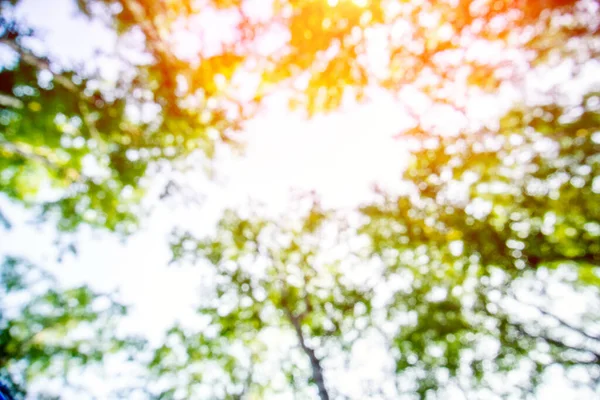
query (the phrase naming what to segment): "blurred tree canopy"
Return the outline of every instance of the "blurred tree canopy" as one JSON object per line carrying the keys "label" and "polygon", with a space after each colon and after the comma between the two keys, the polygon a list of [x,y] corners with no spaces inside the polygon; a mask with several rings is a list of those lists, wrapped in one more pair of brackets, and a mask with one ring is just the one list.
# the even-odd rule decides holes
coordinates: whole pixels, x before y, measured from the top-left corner
{"label": "blurred tree canopy", "polygon": [[[311,113],[338,108],[344,98],[361,98],[372,87],[384,88],[401,96],[409,86],[434,101],[464,110],[468,92],[498,89],[502,82],[519,82],[527,68],[561,50],[563,55],[593,60],[598,50],[593,43],[598,27],[595,1],[432,1],[414,2],[351,0],[274,1],[257,4],[251,1],[213,1],[78,0],[77,5],[84,14],[101,21],[119,35],[117,41],[128,43],[128,57],[118,54],[105,55],[121,62],[116,79],[106,79],[100,72],[65,66],[52,59],[52,49],[34,50],[35,33],[14,16],[13,8],[21,3],[17,0],[2,1],[1,36],[2,46],[10,55],[2,68],[0,150],[2,154],[0,185],[2,192],[21,203],[40,206],[41,215],[57,215],[60,228],[73,231],[81,222],[129,233],[135,227],[138,203],[146,185],[142,178],[162,161],[182,158],[198,149],[210,157],[217,142],[232,142],[232,134],[273,88],[292,87],[291,101]],[[198,19],[205,14],[210,18],[227,18],[229,22],[217,30]],[[177,51],[188,37],[180,34],[199,35],[200,45]]]}
{"label": "blurred tree canopy", "polygon": [[[447,105],[463,113],[470,95],[487,92],[497,92],[503,83],[520,83],[525,71],[558,52],[566,56],[574,55],[587,60],[595,58],[599,49],[587,41],[595,37],[598,29],[597,2],[560,0],[540,1],[507,1],[501,0],[467,1],[458,0],[406,1],[335,0],[323,1],[300,0],[294,1],[276,1],[275,18],[281,25],[286,42],[272,58],[266,76],[275,81],[292,77],[301,78],[297,86],[302,89],[293,98],[294,103],[306,108],[309,113],[335,109],[346,99],[361,99],[369,88],[383,88],[401,97],[411,109],[416,91],[435,103]],[[403,94],[408,87],[412,90],[406,99]],[[422,117],[417,109],[414,117]],[[571,42],[572,47],[564,46],[565,42]]]}
{"label": "blurred tree canopy", "polygon": [[[1,43],[11,56],[1,69],[1,117],[0,149],[2,156],[0,167],[0,190],[10,198],[24,204],[40,206],[41,216],[54,215],[61,230],[73,230],[82,223],[126,233],[134,230],[138,213],[137,207],[145,187],[143,180],[149,168],[163,161],[177,160],[199,149],[211,158],[216,142],[229,141],[228,132],[239,124],[240,118],[232,104],[226,109],[220,100],[226,94],[206,85],[238,62],[235,56],[226,52],[212,58],[193,71],[195,75],[191,81],[198,86],[189,86],[180,79],[183,73],[193,72],[191,66],[173,56],[158,35],[158,27],[150,22],[160,10],[153,8],[153,2],[106,2],[104,9],[99,1],[79,2],[80,8],[91,16],[89,9],[96,5],[98,17],[123,35],[139,29],[144,33],[145,40],[140,47],[126,50],[137,55],[129,59],[117,54],[105,55],[124,64],[119,70],[117,79],[109,80],[99,72],[91,73],[83,69],[69,69],[52,60],[52,54],[39,54],[30,47],[35,34],[20,22],[11,18],[10,2],[2,1]],[[183,12],[186,6],[175,10]]]}
{"label": "blurred tree canopy", "polygon": [[[118,354],[125,362],[143,348],[144,342],[138,339],[117,334],[119,320],[126,313],[126,307],[107,295],[95,293],[87,285],[61,290],[55,279],[42,269],[32,265],[22,258],[7,256],[0,267],[0,383],[7,385],[14,399],[23,398],[30,383],[39,378],[45,379],[45,385],[35,393],[36,398],[62,398],[68,390],[82,390],[79,380],[86,369],[95,365],[100,366],[113,354]],[[48,383],[54,378],[59,378],[63,383],[58,390]]]}
{"label": "blurred tree canopy", "polygon": [[[150,366],[160,378],[187,373],[191,378],[167,392],[176,398],[239,398],[243,393],[267,398],[280,391],[303,397],[338,398],[446,398],[457,391],[467,398],[536,398],[536,389],[549,369],[563,371],[574,384],[586,388],[588,397],[600,392],[600,210],[599,203],[600,137],[596,128],[600,121],[600,95],[596,92],[585,95],[580,103],[565,108],[556,104],[516,108],[502,118],[497,128],[456,136],[414,140],[413,162],[405,173],[403,194],[395,195],[380,189],[379,199],[350,214],[322,210],[317,203],[300,217],[263,218],[259,214],[227,213],[214,236],[201,240],[186,232],[176,232],[172,246],[174,261],[197,264],[211,273],[199,275],[215,284],[214,292],[204,291],[198,313],[205,318],[200,332],[179,325],[171,330]],[[356,371],[356,354],[365,341],[374,355],[383,346],[382,365],[389,366],[373,384]],[[218,385],[204,378],[204,370],[220,370]],[[574,298],[584,302],[582,307],[564,307]],[[348,379],[358,380],[362,385],[348,385]],[[207,384],[214,392],[204,392]]]}
{"label": "blurred tree canopy", "polygon": [[[298,398],[444,398],[458,394],[467,398],[536,397],[536,388],[551,371],[561,371],[587,394],[600,393],[600,242],[598,157],[600,96],[588,87],[583,97],[566,105],[559,97],[515,105],[500,121],[475,129],[465,125],[457,135],[444,136],[430,127],[438,104],[469,117],[469,101],[510,88],[523,91],[528,75],[537,68],[551,68],[568,59],[575,74],[598,57],[599,2],[591,0],[373,1],[369,0],[177,1],[113,0],[77,0],[78,9],[88,17],[102,21],[130,53],[107,55],[119,62],[118,79],[107,79],[101,71],[64,65],[34,44],[38,35],[13,13],[20,0],[1,1],[0,41],[4,55],[0,72],[0,193],[55,221],[61,230],[73,231],[83,224],[129,234],[136,226],[148,177],[199,151],[210,159],[219,143],[235,144],[236,133],[270,93],[285,89],[291,104],[310,115],[338,109],[347,101],[363,100],[380,88],[397,95],[416,122],[404,141],[414,147],[414,162],[403,175],[403,194],[381,189],[377,200],[350,214],[323,209],[315,202],[299,213],[269,218],[257,211],[226,213],[213,236],[200,239],[185,231],[175,231],[172,246],[174,262],[198,263],[203,290],[196,323],[179,324],[170,330],[149,363],[148,396],[159,398],[266,398],[294,393]],[[40,293],[20,282],[31,272],[24,261],[9,256],[0,268],[0,373],[19,392],[36,376],[67,376],[71,367],[102,361],[106,353],[127,351],[140,343],[114,336],[109,323],[125,309],[111,300],[100,311],[92,305],[100,297],[84,287],[59,291],[49,279]],[[16,314],[3,302],[17,291],[28,293]],[[585,307],[563,310],[568,298],[585,299]],[[78,325],[91,325],[82,341],[73,340]],[[200,45],[176,46],[191,36],[199,36]],[[0,212],[0,221],[9,226],[11,217]],[[412,107],[425,97],[428,107]],[[369,356],[380,361],[369,368]]]}

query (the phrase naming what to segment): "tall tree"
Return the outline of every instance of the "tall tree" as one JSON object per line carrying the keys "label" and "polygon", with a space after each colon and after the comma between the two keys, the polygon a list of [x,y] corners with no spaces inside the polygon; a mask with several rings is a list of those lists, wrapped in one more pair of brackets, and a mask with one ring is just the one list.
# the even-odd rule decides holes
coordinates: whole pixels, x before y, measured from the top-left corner
{"label": "tall tree", "polygon": [[[326,383],[321,351],[325,349],[341,354],[350,347],[354,339],[345,336],[361,315],[368,315],[372,294],[365,282],[354,282],[348,272],[361,266],[354,263],[340,236],[330,236],[338,227],[317,204],[293,218],[266,219],[257,214],[246,217],[229,211],[220,223],[214,238],[198,240],[188,233],[175,234],[173,245],[174,261],[198,262],[210,269],[205,278],[215,285],[205,294],[198,312],[205,320],[204,329],[196,332],[180,325],[169,331],[165,345],[157,350],[149,368],[168,383],[171,373],[180,376],[194,375],[166,392],[175,397],[238,398],[244,395],[262,397],[292,392],[302,397],[317,395],[322,399],[330,399],[333,388]],[[335,250],[341,255],[336,257],[329,253]],[[307,382],[312,382],[316,390],[311,389]]]}
{"label": "tall tree", "polygon": [[[168,387],[169,398],[238,398],[244,394],[268,397],[283,392],[322,398],[445,398],[453,391],[463,392],[466,398],[533,397],[549,368],[561,370],[575,383],[586,387],[587,395],[600,392],[600,305],[598,176],[600,139],[595,129],[600,119],[599,94],[589,92],[579,104],[515,108],[504,117],[498,128],[454,137],[432,137],[421,142],[404,177],[405,193],[396,196],[382,191],[380,199],[349,215],[323,211],[317,204],[296,218],[292,214],[274,219],[254,214],[227,213],[212,237],[199,240],[189,233],[176,233],[172,248],[175,261],[196,263],[207,272],[198,275],[215,287],[202,293],[201,323],[173,327],[149,367]],[[365,341],[375,354],[378,346],[385,350],[374,363],[383,368],[381,381],[370,386],[369,379],[355,372],[357,353]],[[350,391],[344,374],[359,382]],[[170,375],[187,377],[169,387]],[[561,309],[560,301],[569,301],[573,306]]]}

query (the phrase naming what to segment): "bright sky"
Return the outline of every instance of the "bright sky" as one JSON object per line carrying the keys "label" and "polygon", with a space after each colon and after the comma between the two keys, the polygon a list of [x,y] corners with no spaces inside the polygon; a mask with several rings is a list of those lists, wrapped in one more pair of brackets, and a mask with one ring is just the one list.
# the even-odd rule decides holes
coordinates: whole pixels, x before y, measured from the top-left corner
{"label": "bright sky", "polygon": [[[405,145],[392,137],[409,123],[402,107],[387,95],[382,94],[369,104],[349,107],[340,112],[306,121],[301,117],[289,112],[285,104],[275,99],[270,102],[265,113],[249,123],[244,137],[248,146],[243,157],[236,159],[224,158],[220,170],[221,183],[212,183],[198,175],[196,185],[205,197],[201,206],[174,209],[162,204],[141,231],[123,243],[109,235],[85,230],[79,240],[80,255],[76,258],[69,256],[61,266],[54,263],[51,229],[25,225],[27,214],[14,207],[5,212],[12,217],[16,229],[1,242],[0,253],[25,254],[33,260],[49,266],[58,273],[65,284],[86,282],[105,290],[119,287],[124,299],[136,307],[129,327],[155,337],[176,318],[183,318],[191,312],[189,305],[197,299],[197,271],[193,268],[167,268],[169,253],[165,240],[173,225],[179,223],[201,231],[209,228],[219,215],[219,211],[226,205],[245,204],[250,197],[265,202],[274,207],[283,207],[292,189],[315,190],[322,196],[325,206],[352,206],[367,199],[373,181],[393,187],[407,161]],[[72,0],[53,0],[50,8],[48,0],[24,0],[20,10],[31,24],[42,31],[45,39],[44,44],[64,61],[84,62],[95,58],[94,48],[101,48],[109,52],[114,46],[114,36],[100,26],[81,17],[73,18],[75,10]],[[559,393],[561,384],[553,386],[553,394]],[[31,242],[36,242],[36,250],[32,251]],[[542,398],[554,398],[548,393]],[[3,210],[8,206],[1,202]]]}

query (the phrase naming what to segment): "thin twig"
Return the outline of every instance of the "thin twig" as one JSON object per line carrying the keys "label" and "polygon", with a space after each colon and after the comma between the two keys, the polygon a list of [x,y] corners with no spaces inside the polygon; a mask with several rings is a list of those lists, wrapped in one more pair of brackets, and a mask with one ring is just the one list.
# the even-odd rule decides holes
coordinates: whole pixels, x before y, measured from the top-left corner
{"label": "thin twig", "polygon": [[600,341],[600,337],[591,334],[585,331],[581,328],[575,326],[570,323],[546,310],[540,306],[523,300],[519,298],[516,294],[512,294],[511,298],[512,297],[518,302],[536,309],[539,312],[543,315],[552,318],[562,326],[580,334],[589,339],[596,341]]}
{"label": "thin twig", "polygon": [[12,224],[10,221],[2,211],[0,208],[0,222],[4,227],[6,230],[10,230],[12,228]]}

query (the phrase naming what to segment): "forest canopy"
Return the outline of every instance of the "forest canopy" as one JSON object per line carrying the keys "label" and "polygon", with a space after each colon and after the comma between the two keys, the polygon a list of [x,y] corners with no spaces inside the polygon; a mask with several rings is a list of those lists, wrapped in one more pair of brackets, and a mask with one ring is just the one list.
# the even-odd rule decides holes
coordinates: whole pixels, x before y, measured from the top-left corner
{"label": "forest canopy", "polygon": [[[0,383],[16,398],[266,399],[535,398],[559,375],[568,381],[572,395],[591,399],[600,394],[600,131],[599,2],[591,0],[504,1],[242,0],[88,0],[68,1],[78,18],[101,25],[107,46],[96,48],[94,60],[66,61],[26,19],[31,1],[0,1],[0,227],[3,237],[25,222],[3,210],[3,204],[24,208],[37,224],[55,227],[57,237],[76,237],[89,228],[128,238],[153,217],[148,204],[160,204],[167,196],[183,202],[182,183],[171,179],[172,172],[193,169],[200,175],[217,168],[220,148],[243,158],[244,131],[257,115],[269,114],[269,101],[286,101],[292,111],[307,118],[344,111],[348,104],[368,104],[383,93],[393,96],[408,128],[395,136],[410,152],[410,162],[395,186],[377,185],[370,200],[351,209],[323,206],[318,193],[299,198],[282,214],[253,204],[226,210],[208,235],[195,232],[196,220],[175,228],[170,237],[171,268],[194,267],[199,288],[193,319],[176,322],[158,343],[120,332],[128,310],[114,295],[101,293],[88,286],[66,287],[43,268],[0,244]],[[131,374],[99,394],[79,381],[115,365]],[[178,296],[173,287],[157,295]]]}

